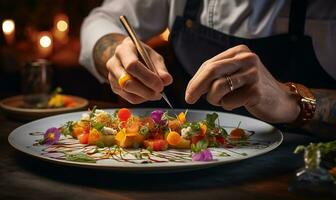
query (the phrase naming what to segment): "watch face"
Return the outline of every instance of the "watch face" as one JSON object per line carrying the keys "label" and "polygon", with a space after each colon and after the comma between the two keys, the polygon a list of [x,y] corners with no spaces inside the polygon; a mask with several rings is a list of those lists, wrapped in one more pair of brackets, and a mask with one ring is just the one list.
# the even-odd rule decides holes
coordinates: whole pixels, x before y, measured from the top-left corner
{"label": "watch face", "polygon": [[295,84],[297,91],[301,97],[302,96],[304,98],[316,99],[314,97],[314,96],[309,89],[304,86],[300,84]]}

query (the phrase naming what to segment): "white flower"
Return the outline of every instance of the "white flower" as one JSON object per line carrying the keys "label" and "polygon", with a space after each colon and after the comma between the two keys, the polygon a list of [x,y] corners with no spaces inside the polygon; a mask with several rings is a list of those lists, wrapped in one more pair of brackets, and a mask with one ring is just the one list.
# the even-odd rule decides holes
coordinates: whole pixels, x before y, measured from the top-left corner
{"label": "white flower", "polygon": [[112,128],[107,127],[103,127],[102,132],[107,135],[115,135],[117,132],[117,130]]}
{"label": "white flower", "polygon": [[81,119],[82,120],[90,120],[90,115],[87,113],[83,113]]}
{"label": "white flower", "polygon": [[181,130],[181,134],[182,138],[187,139],[185,138],[189,138],[189,136],[192,132],[192,131],[191,127],[185,127],[187,128],[182,128]]}

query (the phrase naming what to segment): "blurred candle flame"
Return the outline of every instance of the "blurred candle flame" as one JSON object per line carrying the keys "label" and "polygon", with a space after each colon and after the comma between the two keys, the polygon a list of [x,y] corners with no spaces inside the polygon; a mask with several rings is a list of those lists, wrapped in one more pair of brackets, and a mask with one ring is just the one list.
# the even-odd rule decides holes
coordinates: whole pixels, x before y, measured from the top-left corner
{"label": "blurred candle flame", "polygon": [[54,17],[54,21],[53,30],[52,29],[54,39],[57,44],[66,44],[68,41],[69,23],[69,19],[67,15],[63,13],[59,13]]}
{"label": "blurred candle flame", "polygon": [[59,21],[58,21],[56,25],[57,29],[58,30],[62,32],[66,31],[68,28],[68,23],[66,21],[62,20],[61,20]]}
{"label": "blurred candle flame", "polygon": [[5,39],[7,43],[8,44],[12,44],[14,42],[15,36],[15,24],[13,20],[11,19],[7,19],[3,21],[2,26],[2,30],[4,34]]}
{"label": "blurred candle flame", "polygon": [[38,45],[37,49],[39,57],[46,58],[44,57],[48,57],[51,53],[53,48],[53,41],[52,36],[50,32],[44,31],[45,32],[40,32],[38,36]]}
{"label": "blurred candle flame", "polygon": [[45,35],[41,37],[39,41],[39,42],[41,46],[41,47],[48,48],[51,44],[51,38],[49,36]]}

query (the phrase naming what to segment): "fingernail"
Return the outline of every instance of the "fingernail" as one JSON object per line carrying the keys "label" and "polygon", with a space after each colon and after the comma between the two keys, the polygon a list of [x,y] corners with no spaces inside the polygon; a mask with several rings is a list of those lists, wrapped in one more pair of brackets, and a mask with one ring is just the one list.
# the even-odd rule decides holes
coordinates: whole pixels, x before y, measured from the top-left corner
{"label": "fingernail", "polygon": [[190,94],[188,93],[186,93],[185,97],[185,101],[190,104],[193,104],[194,103],[192,98]]}

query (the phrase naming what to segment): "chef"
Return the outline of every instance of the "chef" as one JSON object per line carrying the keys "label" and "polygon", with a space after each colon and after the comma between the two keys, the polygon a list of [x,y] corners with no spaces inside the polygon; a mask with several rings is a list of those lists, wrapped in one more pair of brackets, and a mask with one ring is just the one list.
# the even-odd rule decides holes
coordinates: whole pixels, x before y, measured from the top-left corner
{"label": "chef", "polygon": [[[81,47],[80,62],[102,82],[108,82],[114,92],[131,103],[136,104],[161,99],[161,93],[167,85],[180,85],[181,80],[186,82],[183,91],[175,91],[175,96],[184,96],[185,102],[192,104],[199,102],[204,97],[209,104],[228,110],[243,107],[252,115],[262,120],[273,123],[283,123],[303,128],[309,131],[329,132],[336,129],[336,2],[332,0],[323,1],[291,0],[165,0],[106,0],[101,6],[93,10],[83,23],[81,31]],[[144,44],[159,74],[157,75],[146,68],[139,58],[135,47],[119,22],[119,15],[126,15],[142,42],[160,33],[167,27],[171,30],[169,39],[178,63],[168,70],[163,57],[150,47]]]}

